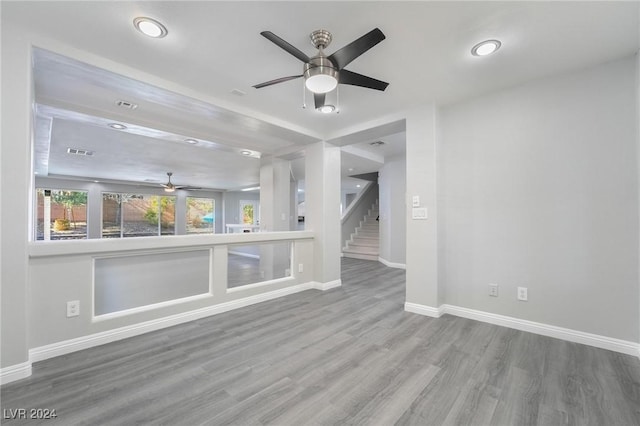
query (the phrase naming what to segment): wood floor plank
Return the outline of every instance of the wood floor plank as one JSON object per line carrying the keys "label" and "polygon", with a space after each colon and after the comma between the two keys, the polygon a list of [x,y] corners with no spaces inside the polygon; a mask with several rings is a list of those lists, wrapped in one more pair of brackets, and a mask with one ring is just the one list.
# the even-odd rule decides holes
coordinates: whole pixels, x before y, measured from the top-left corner
{"label": "wood floor plank", "polygon": [[[640,361],[634,357],[448,315],[436,319],[404,312],[405,272],[370,261],[344,258],[342,262],[342,287],[323,292],[311,290],[34,364],[32,377],[3,386],[0,391],[2,409],[33,408],[55,408],[59,417],[46,423],[54,425],[122,425],[126,424],[209,425],[396,425],[592,425],[631,426],[640,425]],[[44,424],[34,420],[2,419],[6,425]]]}

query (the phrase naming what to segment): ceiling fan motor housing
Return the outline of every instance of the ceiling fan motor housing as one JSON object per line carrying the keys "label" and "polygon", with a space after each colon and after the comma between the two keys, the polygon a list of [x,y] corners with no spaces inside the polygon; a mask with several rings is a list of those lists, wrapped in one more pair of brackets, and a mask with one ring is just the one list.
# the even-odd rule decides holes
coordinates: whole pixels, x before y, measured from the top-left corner
{"label": "ceiling fan motor housing", "polygon": [[338,72],[333,63],[325,56],[321,53],[320,55],[311,58],[309,62],[304,64],[304,69],[303,74],[305,79],[309,79],[307,78],[318,75],[325,75],[330,76],[337,80],[338,76]]}

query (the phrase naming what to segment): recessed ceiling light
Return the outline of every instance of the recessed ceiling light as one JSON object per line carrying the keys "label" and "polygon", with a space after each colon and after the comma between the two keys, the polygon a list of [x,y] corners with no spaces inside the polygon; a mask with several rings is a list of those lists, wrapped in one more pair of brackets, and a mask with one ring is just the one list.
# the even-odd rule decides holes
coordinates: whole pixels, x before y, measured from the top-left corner
{"label": "recessed ceiling light", "polygon": [[166,36],[168,32],[165,26],[159,22],[151,18],[145,17],[138,17],[133,20],[135,28],[144,34],[150,37],[157,38],[161,38]]}
{"label": "recessed ceiling light", "polygon": [[113,129],[122,130],[123,130],[127,128],[125,125],[118,123],[111,123],[107,125]]}
{"label": "recessed ceiling light", "polygon": [[248,150],[242,150],[241,153],[243,155],[248,156],[252,154],[252,152]]}
{"label": "recessed ceiling light", "polygon": [[335,106],[331,105],[324,105],[316,109],[322,113],[326,114],[333,113],[331,112],[335,111]]}
{"label": "recessed ceiling light", "polygon": [[92,181],[95,183],[99,183],[101,181],[97,180]]}
{"label": "recessed ceiling light", "polygon": [[245,191],[243,192],[250,191],[258,190],[260,189],[259,185],[258,187],[253,187],[241,189],[241,191]]}
{"label": "recessed ceiling light", "polygon": [[348,171],[351,172],[355,169],[352,168],[348,168]]}
{"label": "recessed ceiling light", "polygon": [[498,40],[486,40],[475,45],[471,50],[472,55],[477,56],[485,56],[493,53],[498,50],[501,46],[501,42]]}
{"label": "recessed ceiling light", "polygon": [[198,143],[198,141],[194,139],[188,138],[183,141],[189,144],[192,144],[193,145]]}
{"label": "recessed ceiling light", "polygon": [[357,184],[356,187],[359,188],[362,186],[359,184]]}

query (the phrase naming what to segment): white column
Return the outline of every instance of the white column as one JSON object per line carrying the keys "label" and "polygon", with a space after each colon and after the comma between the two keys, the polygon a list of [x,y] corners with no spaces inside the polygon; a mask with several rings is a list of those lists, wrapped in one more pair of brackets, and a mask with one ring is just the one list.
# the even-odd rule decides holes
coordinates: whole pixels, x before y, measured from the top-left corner
{"label": "white column", "polygon": [[[268,156],[261,159],[260,180],[260,226],[262,231],[290,231],[290,192],[291,188],[290,181],[290,161]],[[264,279],[268,280],[278,277],[284,270],[290,270],[290,250],[286,249],[284,242],[276,245],[270,244],[260,246],[260,270],[264,272]]]}
{"label": "white column", "polygon": [[340,149],[325,142],[319,142],[306,147],[305,174],[305,229],[315,232],[314,249],[314,280],[319,283],[325,288],[341,285],[340,275],[341,235],[340,210]]}

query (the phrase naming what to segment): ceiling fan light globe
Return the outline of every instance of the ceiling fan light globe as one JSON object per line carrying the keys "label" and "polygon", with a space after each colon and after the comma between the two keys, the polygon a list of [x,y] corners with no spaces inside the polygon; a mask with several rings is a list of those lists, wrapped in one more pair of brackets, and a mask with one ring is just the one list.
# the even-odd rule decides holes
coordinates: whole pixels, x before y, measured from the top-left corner
{"label": "ceiling fan light globe", "polygon": [[318,111],[322,113],[327,114],[331,113],[335,111],[335,106],[326,104],[328,105],[324,105],[316,109],[318,110]]}
{"label": "ceiling fan light globe", "polygon": [[170,193],[175,191],[175,187],[171,186],[172,187],[165,187],[164,190],[165,192],[169,192]]}
{"label": "ceiling fan light globe", "polygon": [[316,74],[311,76],[306,79],[305,84],[308,90],[312,92],[321,94],[330,92],[336,88],[338,83],[337,79],[333,75],[320,74]]}

